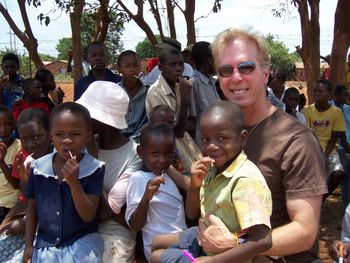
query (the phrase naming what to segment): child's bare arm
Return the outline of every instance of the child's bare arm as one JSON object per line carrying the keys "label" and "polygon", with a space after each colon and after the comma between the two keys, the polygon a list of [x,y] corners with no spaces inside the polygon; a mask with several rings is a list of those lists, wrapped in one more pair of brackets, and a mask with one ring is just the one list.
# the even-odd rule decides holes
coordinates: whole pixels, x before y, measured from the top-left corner
{"label": "child's bare arm", "polygon": [[205,157],[193,163],[191,167],[191,181],[189,189],[186,198],[186,214],[188,218],[194,220],[199,218],[200,214],[200,203],[199,196],[200,188],[204,179],[208,174],[208,168],[211,163],[212,165],[212,159],[209,157]]}
{"label": "child's bare arm", "polygon": [[7,153],[7,146],[5,143],[1,142],[0,145],[0,168],[2,171],[6,179],[11,185],[13,188],[18,189],[19,185],[19,180],[11,176],[12,172],[12,168],[6,164],[4,160],[5,156]]}
{"label": "child's bare arm", "polygon": [[132,231],[138,232],[141,231],[143,227],[146,223],[147,222],[147,218],[149,203],[152,199],[154,195],[158,193],[158,189],[161,183],[164,183],[164,178],[160,176],[158,176],[150,180],[149,180],[146,186],[145,192],[138,206],[134,212],[131,216],[128,223]]}
{"label": "child's bare arm", "polygon": [[33,245],[37,224],[37,217],[35,200],[33,199],[28,199],[26,216],[25,223],[25,248],[23,256],[23,262],[28,263],[26,262],[30,262],[33,251]]}
{"label": "child's bare arm", "polygon": [[100,198],[96,195],[89,195],[85,193],[80,183],[78,174],[79,172],[79,165],[74,157],[73,159],[69,159],[62,168],[62,172],[66,181],[70,188],[72,196],[73,201],[78,214],[84,222],[91,222],[95,217],[97,210]]}
{"label": "child's bare arm", "polygon": [[257,256],[272,247],[271,229],[265,225],[261,224],[262,225],[255,225],[243,231],[248,233],[248,237],[245,242],[234,247],[224,252],[211,257],[206,257],[199,258],[195,261],[200,263],[209,262],[221,262],[226,263],[233,262],[237,263],[241,262],[245,262]]}
{"label": "child's bare arm", "polygon": [[183,190],[187,192],[189,188],[190,184],[190,177],[187,176],[182,174],[179,172],[171,165],[167,170],[167,173],[169,176],[175,183],[178,188]]}
{"label": "child's bare arm", "polygon": [[329,140],[325,150],[325,157],[327,161],[328,159],[328,157],[331,152],[332,152],[335,147],[336,143],[336,138],[337,140],[338,134],[340,132],[336,131],[332,131],[330,140]]}

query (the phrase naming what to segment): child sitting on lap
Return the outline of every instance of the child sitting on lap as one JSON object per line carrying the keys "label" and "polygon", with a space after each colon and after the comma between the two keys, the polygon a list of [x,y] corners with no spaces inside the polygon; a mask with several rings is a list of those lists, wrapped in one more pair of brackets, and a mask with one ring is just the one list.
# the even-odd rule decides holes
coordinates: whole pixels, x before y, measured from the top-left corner
{"label": "child sitting on lap", "polygon": [[166,233],[173,233],[186,229],[184,207],[182,197],[175,184],[165,171],[169,168],[173,161],[173,154],[175,142],[172,128],[166,123],[161,122],[147,125],[142,129],[140,139],[140,144],[137,149],[139,155],[143,161],[143,166],[142,170],[136,172],[131,176],[127,192],[127,207],[125,217],[127,222],[132,230],[137,231],[142,231],[145,257],[150,261],[151,247],[152,238],[157,234]]}
{"label": "child sitting on lap", "polygon": [[[220,218],[229,229],[232,234],[236,236],[237,245],[233,245],[232,249],[216,255],[208,255],[211,262],[247,262],[270,248],[272,244],[270,218],[272,208],[271,193],[259,169],[250,161],[242,150],[243,145],[247,137],[247,133],[243,128],[243,118],[240,108],[231,102],[220,101],[212,104],[202,113],[200,121],[201,145],[202,154],[206,156],[192,165],[191,172],[191,182],[186,199],[186,213],[189,218],[194,219],[201,217],[199,224],[206,224],[207,214],[212,214]],[[157,236],[153,241],[152,248],[152,262],[191,262],[182,252],[186,248],[195,258],[201,257],[198,261],[205,260],[202,256],[207,255],[201,248],[197,240],[197,228],[193,227],[180,233]],[[239,244],[238,235],[242,233],[248,234],[245,243]],[[170,241],[176,241],[174,245],[164,251],[160,248],[166,248]]]}

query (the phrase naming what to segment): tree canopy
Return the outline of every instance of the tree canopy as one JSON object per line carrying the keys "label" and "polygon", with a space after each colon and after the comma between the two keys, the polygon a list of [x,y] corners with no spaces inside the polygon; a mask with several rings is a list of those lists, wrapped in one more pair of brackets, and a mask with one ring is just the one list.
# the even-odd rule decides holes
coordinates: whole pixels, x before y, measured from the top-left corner
{"label": "tree canopy", "polygon": [[[145,39],[137,44],[135,48],[137,54],[139,55],[140,59],[155,57],[159,56],[158,55],[158,54],[155,49],[154,49],[152,44],[148,38],[146,37]],[[160,35],[156,35],[157,40],[160,41]]]}

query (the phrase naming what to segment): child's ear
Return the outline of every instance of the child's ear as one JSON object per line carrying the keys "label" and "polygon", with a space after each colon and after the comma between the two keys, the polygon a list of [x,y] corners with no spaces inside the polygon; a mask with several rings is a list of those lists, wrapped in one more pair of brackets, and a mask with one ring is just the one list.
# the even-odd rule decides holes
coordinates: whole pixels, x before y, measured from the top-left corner
{"label": "child's ear", "polygon": [[139,145],[138,144],[136,151],[138,156],[142,159],[143,159],[143,151],[141,146]]}
{"label": "child's ear", "polygon": [[53,131],[49,130],[49,138],[52,142],[52,132]]}
{"label": "child's ear", "polygon": [[242,149],[245,145],[248,137],[248,133],[247,130],[243,130],[240,134],[240,142]]}

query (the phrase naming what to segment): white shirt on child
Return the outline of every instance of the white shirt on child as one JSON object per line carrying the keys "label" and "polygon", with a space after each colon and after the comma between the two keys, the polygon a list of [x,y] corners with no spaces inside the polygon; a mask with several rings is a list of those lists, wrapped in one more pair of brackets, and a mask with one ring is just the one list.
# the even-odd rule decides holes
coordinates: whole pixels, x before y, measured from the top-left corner
{"label": "white shirt on child", "polygon": [[[152,239],[155,235],[165,233],[174,233],[186,229],[184,206],[182,197],[177,187],[170,177],[166,174],[164,174],[165,184],[160,185],[158,194],[153,196],[148,208],[147,221],[142,230],[144,249],[144,253],[148,261],[150,261]],[[150,172],[138,171],[131,175],[126,197],[127,205],[125,216],[127,224],[130,218],[137,208],[144,194],[146,188],[147,182],[155,177],[154,173]]]}

